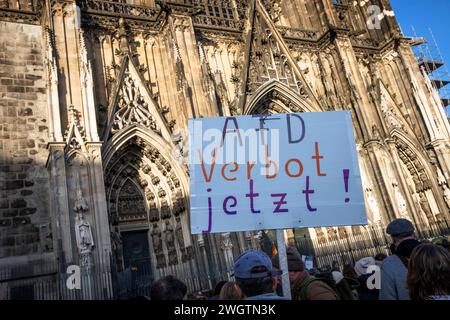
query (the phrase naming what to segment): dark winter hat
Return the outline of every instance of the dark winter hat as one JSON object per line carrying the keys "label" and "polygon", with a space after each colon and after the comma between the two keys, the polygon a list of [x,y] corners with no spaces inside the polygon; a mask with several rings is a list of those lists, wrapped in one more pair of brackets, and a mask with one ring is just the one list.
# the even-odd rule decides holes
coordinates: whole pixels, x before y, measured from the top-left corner
{"label": "dark winter hat", "polygon": [[[296,248],[292,247],[288,247],[286,250],[288,263],[288,271],[293,272],[300,272],[305,270],[304,265],[304,264],[300,255]],[[280,269],[279,259],[279,255],[277,253],[272,259],[272,263],[275,268]]]}
{"label": "dark winter hat", "polygon": [[403,237],[411,235],[414,233],[414,227],[412,223],[409,220],[405,219],[395,219],[388,225],[386,230],[387,234],[388,234],[394,237]]}

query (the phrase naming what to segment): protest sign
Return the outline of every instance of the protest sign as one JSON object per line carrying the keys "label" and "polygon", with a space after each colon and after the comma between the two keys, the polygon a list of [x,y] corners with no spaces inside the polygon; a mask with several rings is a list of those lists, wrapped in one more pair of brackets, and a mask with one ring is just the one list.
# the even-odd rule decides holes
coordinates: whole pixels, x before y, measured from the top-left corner
{"label": "protest sign", "polygon": [[190,196],[191,230],[192,234],[328,226],[359,225],[367,224],[362,187],[350,111],[341,111],[337,112],[303,113],[189,119]]}

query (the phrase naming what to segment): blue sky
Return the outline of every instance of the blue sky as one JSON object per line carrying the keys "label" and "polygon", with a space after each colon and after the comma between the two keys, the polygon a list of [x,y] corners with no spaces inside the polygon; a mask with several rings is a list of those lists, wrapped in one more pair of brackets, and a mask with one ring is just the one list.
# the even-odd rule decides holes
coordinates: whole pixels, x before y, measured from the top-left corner
{"label": "blue sky", "polygon": [[[414,26],[417,36],[429,39],[429,44],[433,43],[429,30],[431,27],[448,70],[450,70],[450,0],[391,0],[391,4],[394,10],[397,19],[405,36],[415,36],[411,26]],[[449,91],[450,84],[445,88]]]}
{"label": "blue sky", "polygon": [[444,60],[450,63],[450,44],[449,40],[450,24],[450,0],[430,0],[426,1],[422,0],[391,0],[392,6],[403,31],[406,36],[413,36],[411,25],[415,27],[417,35],[430,38],[428,28],[432,28],[435,37],[444,57]]}

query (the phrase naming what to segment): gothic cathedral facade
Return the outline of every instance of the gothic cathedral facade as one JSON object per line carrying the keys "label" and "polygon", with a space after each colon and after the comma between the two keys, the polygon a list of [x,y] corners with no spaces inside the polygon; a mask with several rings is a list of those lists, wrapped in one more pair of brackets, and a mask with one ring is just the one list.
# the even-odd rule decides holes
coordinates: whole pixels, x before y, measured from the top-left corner
{"label": "gothic cathedral facade", "polygon": [[[154,278],[171,273],[186,274],[223,273],[237,254],[246,248],[259,245],[253,233],[190,236],[189,226],[189,171],[181,160],[186,154],[186,131],[188,118],[275,113],[351,110],[369,221],[373,225],[384,225],[395,217],[406,217],[419,226],[450,220],[450,127],[439,96],[411,50],[412,40],[402,34],[394,15],[387,15],[371,24],[370,3],[386,11],[392,10],[388,0],[361,1],[303,0],[169,0],[48,0],[44,1],[0,0],[0,191],[0,265],[32,265],[42,260],[57,261],[62,268],[72,264],[88,265],[97,268],[125,269],[134,259],[148,259]],[[327,237],[327,229],[309,230],[312,239]]]}

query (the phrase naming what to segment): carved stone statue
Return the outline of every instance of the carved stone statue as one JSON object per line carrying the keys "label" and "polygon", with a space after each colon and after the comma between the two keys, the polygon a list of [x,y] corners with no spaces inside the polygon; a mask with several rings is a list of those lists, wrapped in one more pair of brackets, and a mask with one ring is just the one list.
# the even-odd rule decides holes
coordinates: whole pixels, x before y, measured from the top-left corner
{"label": "carved stone statue", "polygon": [[175,238],[173,226],[171,225],[169,220],[166,220],[165,225],[165,230],[164,232],[166,245],[167,245],[169,260],[169,265],[174,265],[178,263],[178,259],[175,244]]}
{"label": "carved stone statue", "polygon": [[183,231],[180,217],[178,216],[177,215],[176,220],[175,234],[177,241],[177,242],[182,253],[182,260],[184,263],[187,259],[184,240]]}
{"label": "carved stone statue", "polygon": [[115,261],[119,271],[121,271],[123,266],[123,250],[122,239],[117,229],[115,231],[111,231],[110,236],[111,234],[111,240],[112,250],[114,255]]}
{"label": "carved stone statue", "polygon": [[379,206],[373,194],[372,188],[368,187],[366,190],[367,202],[370,210],[372,214],[372,222],[376,224],[377,223],[381,222],[381,215]]}
{"label": "carved stone statue", "polygon": [[408,218],[407,208],[407,204],[405,199],[401,193],[398,187],[398,183],[394,181],[393,185],[397,203],[397,207],[399,211],[399,215],[404,218]]}
{"label": "carved stone statue", "polygon": [[153,248],[154,249],[157,260],[157,268],[165,267],[166,265],[165,257],[164,255],[162,241],[161,239],[162,235],[161,229],[159,227],[157,223],[154,223],[153,226],[151,233]]}
{"label": "carved stone statue", "polygon": [[420,192],[419,195],[419,202],[421,207],[429,221],[432,221],[433,219],[433,215],[431,207],[429,204],[428,200],[424,192]]}
{"label": "carved stone statue", "polygon": [[437,174],[438,180],[438,184],[442,186],[443,185],[447,183],[446,179],[442,171],[438,166],[437,168]]}
{"label": "carved stone statue", "polygon": [[77,243],[77,246],[79,250],[80,255],[90,254],[94,246],[94,243],[91,228],[89,223],[82,214],[78,214],[75,220],[75,231]]}

